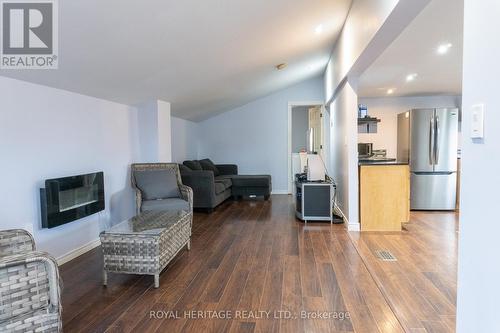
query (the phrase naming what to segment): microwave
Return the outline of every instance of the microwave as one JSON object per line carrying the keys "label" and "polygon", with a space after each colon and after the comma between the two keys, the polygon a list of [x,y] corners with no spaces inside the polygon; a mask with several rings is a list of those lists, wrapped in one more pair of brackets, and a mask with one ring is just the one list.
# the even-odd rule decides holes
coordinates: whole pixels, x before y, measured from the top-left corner
{"label": "microwave", "polygon": [[372,156],[373,154],[373,143],[358,143],[358,157],[361,158],[367,158]]}

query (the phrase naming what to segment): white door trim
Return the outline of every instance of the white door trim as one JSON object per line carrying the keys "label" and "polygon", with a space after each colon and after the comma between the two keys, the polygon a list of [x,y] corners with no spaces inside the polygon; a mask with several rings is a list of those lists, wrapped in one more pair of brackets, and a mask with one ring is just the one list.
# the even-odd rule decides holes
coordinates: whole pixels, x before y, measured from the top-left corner
{"label": "white door trim", "polygon": [[287,173],[288,193],[291,194],[292,192],[292,182],[293,184],[292,175],[292,170],[291,172],[292,164],[292,156],[291,158],[292,150],[292,111],[292,107],[297,106],[309,106],[320,105],[322,108],[322,113],[324,110],[324,101],[298,101],[296,102],[289,102],[288,105],[288,148],[287,153],[288,169]]}

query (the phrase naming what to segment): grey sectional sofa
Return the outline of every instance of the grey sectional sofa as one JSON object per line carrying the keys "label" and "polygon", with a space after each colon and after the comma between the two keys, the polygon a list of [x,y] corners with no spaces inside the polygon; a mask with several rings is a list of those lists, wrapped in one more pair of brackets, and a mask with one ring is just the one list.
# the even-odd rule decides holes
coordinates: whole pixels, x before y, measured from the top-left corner
{"label": "grey sectional sofa", "polygon": [[194,208],[201,209],[210,212],[217,206],[232,196],[237,197],[247,195],[254,195],[263,196],[267,201],[271,192],[271,177],[267,175],[259,176],[252,176],[238,175],[238,169],[237,165],[231,164],[214,164],[208,159],[201,160],[185,161],[179,167],[181,173],[182,183],[192,188],[194,195]]}
{"label": "grey sectional sofa", "polygon": [[210,212],[217,206],[224,201],[233,195],[231,191],[232,183],[231,176],[238,174],[238,166],[231,164],[221,164],[215,165],[217,171],[209,170],[204,170],[199,161],[184,161],[182,165],[179,166],[181,173],[182,182],[193,189],[194,197],[194,208],[201,209]]}

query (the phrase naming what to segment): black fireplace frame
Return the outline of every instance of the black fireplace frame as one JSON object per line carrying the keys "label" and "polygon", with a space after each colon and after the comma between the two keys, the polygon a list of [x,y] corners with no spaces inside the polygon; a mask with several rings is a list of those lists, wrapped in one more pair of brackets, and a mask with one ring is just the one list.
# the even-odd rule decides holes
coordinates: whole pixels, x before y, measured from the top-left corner
{"label": "black fireplace frame", "polygon": [[[53,228],[82,218],[96,213],[105,209],[104,176],[104,172],[93,173],[45,180],[45,188],[40,189],[41,212],[42,228]],[[97,186],[97,199],[87,204],[78,205],[74,208],[61,210],[60,203],[60,191],[69,190],[79,188],[85,186]]]}

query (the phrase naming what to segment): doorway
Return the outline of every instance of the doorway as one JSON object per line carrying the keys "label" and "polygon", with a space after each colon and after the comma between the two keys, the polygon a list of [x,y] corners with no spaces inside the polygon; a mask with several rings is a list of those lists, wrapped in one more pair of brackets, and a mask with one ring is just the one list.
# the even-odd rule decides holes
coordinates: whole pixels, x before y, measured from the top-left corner
{"label": "doorway", "polygon": [[292,193],[295,174],[300,172],[299,154],[302,151],[313,151],[319,154],[324,161],[328,161],[327,157],[329,137],[329,118],[323,103],[318,102],[297,102],[289,103],[288,112],[288,194]]}

